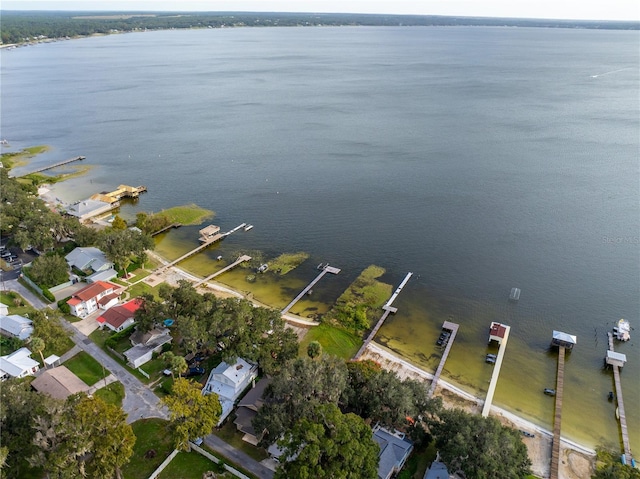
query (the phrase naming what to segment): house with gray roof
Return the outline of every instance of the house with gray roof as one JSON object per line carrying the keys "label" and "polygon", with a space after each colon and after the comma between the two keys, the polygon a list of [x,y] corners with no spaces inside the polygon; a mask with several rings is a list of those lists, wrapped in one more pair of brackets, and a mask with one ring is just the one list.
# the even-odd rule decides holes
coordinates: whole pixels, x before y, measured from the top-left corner
{"label": "house with gray roof", "polygon": [[90,271],[94,273],[107,270],[113,267],[113,263],[107,259],[106,255],[99,249],[95,247],[77,247],[64,257],[70,268],[74,267],[82,271]]}
{"label": "house with gray roof", "polygon": [[118,207],[120,203],[110,203],[91,199],[87,199],[73,204],[68,207],[66,211],[69,215],[76,217],[82,222],[84,222],[94,217],[108,212]]}
{"label": "house with gray roof", "polygon": [[145,333],[136,331],[129,337],[133,347],[123,353],[131,367],[137,368],[151,360],[154,352],[160,353],[163,345],[171,342],[172,338],[168,328],[155,328]]}
{"label": "house with gray roof", "polygon": [[445,464],[439,461],[439,455],[431,465],[430,468],[426,471],[423,479],[449,479],[450,475],[447,468]]}
{"label": "house with gray roof", "polygon": [[30,337],[34,330],[32,322],[30,319],[17,315],[0,315],[0,334],[11,337],[15,337],[19,339],[24,340]]}
{"label": "house with gray roof", "polygon": [[413,449],[413,443],[405,437],[405,434],[397,431],[391,432],[386,429],[376,425],[373,430],[373,438],[378,444],[380,448],[379,456],[378,475],[378,479],[389,479],[401,470]]}
{"label": "house with gray roof", "polygon": [[23,347],[8,355],[4,356],[0,356],[0,380],[4,380],[10,378],[21,378],[26,376],[35,374],[39,369],[39,363],[30,357],[31,351],[25,347]]}

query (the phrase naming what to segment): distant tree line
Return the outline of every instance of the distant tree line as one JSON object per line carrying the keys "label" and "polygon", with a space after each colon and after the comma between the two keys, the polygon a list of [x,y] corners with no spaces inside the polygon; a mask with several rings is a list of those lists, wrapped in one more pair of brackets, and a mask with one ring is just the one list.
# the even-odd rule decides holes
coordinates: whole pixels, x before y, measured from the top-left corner
{"label": "distant tree line", "polygon": [[109,12],[51,12],[3,11],[1,39],[4,44],[29,42],[42,36],[49,38],[60,38],[145,30],[199,28],[293,26],[494,26],[516,26],[558,28],[640,29],[640,22],[628,21],[587,21],[544,19],[523,19],[475,17],[364,14],[270,13],[227,12],[223,13],[187,12],[138,13],[132,12],[121,13]]}

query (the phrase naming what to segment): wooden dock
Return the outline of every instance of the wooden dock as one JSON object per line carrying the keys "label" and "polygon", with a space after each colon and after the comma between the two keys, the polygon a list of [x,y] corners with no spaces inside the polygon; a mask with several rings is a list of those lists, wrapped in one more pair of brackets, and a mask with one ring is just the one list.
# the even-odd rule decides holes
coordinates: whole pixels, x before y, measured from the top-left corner
{"label": "wooden dock", "polygon": [[319,275],[312,281],[281,311],[282,315],[286,313],[319,281],[325,274],[329,273],[336,274],[340,273],[340,269],[332,267],[327,264],[323,268]]}
{"label": "wooden dock", "polygon": [[195,283],[193,287],[197,287],[222,274],[234,268],[243,262],[248,261],[253,258],[247,255],[242,255],[234,262],[230,264],[224,268],[214,273]]}
{"label": "wooden dock", "polygon": [[77,161],[81,161],[87,158],[83,156],[77,156],[51,165],[39,168],[28,173],[23,174],[18,177],[23,177],[29,175],[37,173],[58,167]]}
{"label": "wooden dock", "polygon": [[505,352],[510,331],[510,326],[502,325],[505,329],[504,335],[500,343],[500,344],[489,387],[482,411],[482,417],[488,417],[492,404],[493,398],[497,384]]}
{"label": "wooden dock", "polygon": [[354,357],[356,361],[364,352],[369,344],[373,339],[387,318],[389,314],[397,312],[397,308],[391,306],[397,297],[414,273],[409,272],[390,298],[382,307],[384,311],[383,315],[380,318],[373,329],[370,333],[365,341]]}
{"label": "wooden dock", "polygon": [[448,355],[453,344],[458,330],[460,325],[452,322],[446,321],[443,324],[442,329],[446,330],[451,331],[451,335],[448,341],[444,351],[437,369],[435,373],[431,384],[427,394],[430,399],[432,397],[436,389],[439,378],[441,373],[444,368]]}
{"label": "wooden dock", "polygon": [[550,476],[551,479],[559,479],[560,450],[561,440],[561,422],[563,395],[564,368],[565,360],[565,347],[559,345],[559,350],[557,370],[556,393],[555,400],[554,433],[552,447],[552,452]]}
{"label": "wooden dock", "polygon": [[[616,393],[616,398],[619,415],[619,419],[622,437],[624,453],[626,464],[631,464],[632,456],[629,439],[622,390],[619,366],[612,364]],[[614,351],[614,344],[612,332],[608,332],[609,351]]]}
{"label": "wooden dock", "polygon": [[164,232],[174,228],[178,228],[182,226],[182,223],[173,223],[151,234],[152,237],[160,234]]}

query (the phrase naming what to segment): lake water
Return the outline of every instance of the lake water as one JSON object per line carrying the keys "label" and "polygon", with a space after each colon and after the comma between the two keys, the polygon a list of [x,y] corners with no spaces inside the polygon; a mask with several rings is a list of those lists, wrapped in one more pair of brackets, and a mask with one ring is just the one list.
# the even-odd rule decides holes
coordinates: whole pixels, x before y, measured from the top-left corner
{"label": "lake water", "polygon": [[[83,154],[95,167],[85,179],[67,182],[60,196],[77,200],[122,183],[148,186],[149,192],[122,212],[155,211],[178,204],[195,203],[217,212],[216,221],[225,231],[245,221],[256,225],[250,233],[239,232],[185,266],[201,276],[212,270],[215,255],[260,250],[267,256],[306,250],[312,257],[280,284],[279,291],[246,283],[240,270],[220,278],[280,308],[316,273],[315,265],[322,260],[343,269],[341,275],[324,278],[299,313],[322,312],[368,264],[386,267],[385,282],[397,285],[408,271],[416,273],[395,304],[400,310],[381,330],[377,341],[427,369],[435,369],[439,356],[434,344],[443,320],[451,319],[462,325],[443,375],[471,391],[485,393],[492,369],[483,362],[490,321],[499,320],[513,327],[494,402],[551,428],[554,402],[540,391],[555,384],[556,354],[548,350],[553,329],[577,335],[578,343],[566,364],[563,434],[590,445],[604,443],[618,449],[619,435],[613,405],[605,398],[613,386],[612,373],[602,371],[607,332],[621,316],[632,321],[632,341],[618,347],[629,359],[622,375],[632,447],[640,447],[640,336],[639,75],[639,32],[516,28],[265,28],[151,32],[84,39],[2,51],[2,135],[15,148],[45,143],[53,149],[35,160],[41,165]],[[196,245],[197,227],[173,231],[158,242],[159,251],[175,255]],[[507,302],[511,287],[523,289],[519,303]]]}

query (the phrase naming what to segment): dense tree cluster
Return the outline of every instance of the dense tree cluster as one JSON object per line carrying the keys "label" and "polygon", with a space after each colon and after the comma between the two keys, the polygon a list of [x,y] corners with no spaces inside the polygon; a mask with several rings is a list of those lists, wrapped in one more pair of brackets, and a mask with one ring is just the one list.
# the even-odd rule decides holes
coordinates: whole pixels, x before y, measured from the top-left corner
{"label": "dense tree cluster", "polygon": [[68,266],[64,258],[55,254],[48,254],[36,258],[29,269],[29,277],[42,287],[49,288],[65,282],[69,280]]}
{"label": "dense tree cluster", "polygon": [[60,38],[145,30],[197,28],[288,26],[331,26],[354,25],[377,26],[458,26],[462,25],[477,26],[516,26],[560,28],[639,29],[636,21],[589,21],[538,19],[512,19],[498,18],[409,15],[306,13],[252,13],[248,12],[220,13],[202,12],[164,13],[126,13],[122,14],[91,12],[53,12],[3,11],[1,39],[3,43],[19,43],[32,40],[42,36],[50,38]]}
{"label": "dense tree cluster", "polygon": [[614,453],[603,448],[598,448],[596,452],[597,461],[595,473],[592,477],[592,479],[640,479],[640,469],[635,468],[628,464],[621,464],[619,453]]}
{"label": "dense tree cluster", "polygon": [[0,390],[0,422],[2,447],[6,452],[6,464],[2,472],[7,478],[24,477],[31,467],[39,468],[52,478],[91,477],[114,477],[119,468],[128,462],[133,452],[135,437],[131,428],[126,422],[126,415],[120,408],[106,403],[100,399],[82,394],[70,396],[65,402],[34,392],[28,382],[12,379],[5,382]]}
{"label": "dense tree cluster", "polygon": [[148,331],[168,318],[175,319],[174,327],[186,351],[222,348],[224,357],[229,360],[239,357],[256,362],[265,373],[276,373],[287,360],[296,356],[298,351],[297,337],[291,330],[285,328],[285,324],[279,312],[275,310],[254,306],[249,301],[235,298],[219,299],[210,293],[199,294],[190,282],[182,280],[176,288],[163,284],[159,291],[160,301],[149,295],[143,295],[143,306],[134,314],[140,331]]}

